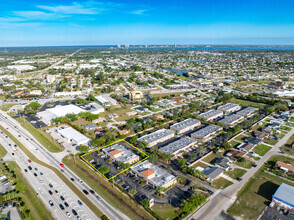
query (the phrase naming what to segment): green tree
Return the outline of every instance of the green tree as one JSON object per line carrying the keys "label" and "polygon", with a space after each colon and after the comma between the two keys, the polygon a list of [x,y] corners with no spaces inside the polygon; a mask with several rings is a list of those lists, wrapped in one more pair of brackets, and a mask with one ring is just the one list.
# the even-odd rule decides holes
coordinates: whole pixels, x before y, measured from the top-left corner
{"label": "green tree", "polygon": [[30,110],[37,110],[41,105],[39,103],[35,102],[31,102],[31,103],[25,106],[24,110],[27,110],[25,111]]}
{"label": "green tree", "polygon": [[86,152],[89,151],[90,148],[89,147],[85,145],[82,145],[78,147],[78,150],[82,152]]}
{"label": "green tree", "polygon": [[93,96],[95,95],[89,94],[87,98],[87,100],[92,101],[96,101],[96,98]]}
{"label": "green tree", "polygon": [[231,148],[231,144],[228,142],[226,141],[222,143],[221,146],[223,149],[228,150]]}
{"label": "green tree", "polygon": [[148,199],[144,199],[142,202],[142,205],[146,208],[150,207],[149,206],[149,200]]}

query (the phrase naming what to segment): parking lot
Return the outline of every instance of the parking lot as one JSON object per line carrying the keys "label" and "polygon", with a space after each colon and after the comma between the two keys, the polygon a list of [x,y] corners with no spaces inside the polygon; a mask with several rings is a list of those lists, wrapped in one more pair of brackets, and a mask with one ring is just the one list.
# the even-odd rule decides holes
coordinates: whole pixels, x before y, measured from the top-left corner
{"label": "parking lot", "polygon": [[267,207],[265,211],[261,217],[260,220],[292,220],[294,219],[294,215],[289,213],[289,216],[288,214],[284,214],[283,210],[280,210],[278,211],[277,207],[272,207],[274,208]]}

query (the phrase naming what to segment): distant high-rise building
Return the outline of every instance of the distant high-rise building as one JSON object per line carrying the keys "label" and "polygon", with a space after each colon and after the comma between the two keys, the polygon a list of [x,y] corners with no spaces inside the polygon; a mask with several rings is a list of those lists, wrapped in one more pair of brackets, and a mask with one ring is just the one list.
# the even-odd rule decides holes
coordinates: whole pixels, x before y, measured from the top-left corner
{"label": "distant high-rise building", "polygon": [[118,43],[117,48],[121,48],[121,45],[119,44]]}

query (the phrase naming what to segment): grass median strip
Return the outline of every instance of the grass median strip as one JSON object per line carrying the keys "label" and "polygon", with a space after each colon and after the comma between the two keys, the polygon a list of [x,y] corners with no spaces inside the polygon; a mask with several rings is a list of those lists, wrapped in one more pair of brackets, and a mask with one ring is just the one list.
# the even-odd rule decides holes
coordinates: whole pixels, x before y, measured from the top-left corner
{"label": "grass median strip", "polygon": [[132,201],[114,188],[113,187],[110,182],[109,182],[102,177],[98,176],[98,174],[87,165],[83,162],[77,157],[67,156],[63,159],[63,163],[66,165],[82,179],[100,195],[111,205],[127,215],[132,219],[152,219],[151,215],[140,206]]}
{"label": "grass median strip", "polygon": [[81,200],[83,200],[86,205],[98,216],[102,216],[103,214],[84,194],[68,179],[56,168],[41,161],[34,156],[24,145],[20,142],[9,132],[3,127],[0,124],[0,129],[5,132],[8,137],[21,148],[22,151],[33,161],[50,169],[71,189]]}
{"label": "grass median strip", "polygon": [[23,117],[20,117],[16,119],[21,125],[37,139],[41,145],[45,147],[48,151],[53,152],[59,152],[64,150],[64,147],[57,143],[54,143],[54,139],[48,134],[45,131],[37,129],[33,126]]}
{"label": "grass median strip", "polygon": [[6,149],[0,144],[0,158],[3,158],[7,153]]}
{"label": "grass median strip", "polygon": [[13,161],[8,161],[10,162],[5,162],[8,166],[9,169],[14,171],[16,176],[16,180],[17,184],[15,189],[19,192],[19,196],[22,197],[23,201],[25,202],[24,207],[23,209],[27,209],[30,210],[30,219],[47,219],[49,220],[54,219],[51,214],[45,207],[45,206],[42,201],[36,194],[36,193],[29,183],[27,181],[23,175],[22,175],[20,167]]}

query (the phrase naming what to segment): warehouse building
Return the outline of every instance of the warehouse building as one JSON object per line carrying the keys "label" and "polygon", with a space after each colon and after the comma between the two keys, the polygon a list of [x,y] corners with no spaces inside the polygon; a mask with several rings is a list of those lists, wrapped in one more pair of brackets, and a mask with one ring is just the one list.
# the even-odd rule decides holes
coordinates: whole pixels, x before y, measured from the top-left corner
{"label": "warehouse building", "polygon": [[237,112],[236,114],[243,116],[243,117],[248,118],[252,116],[253,116],[254,112],[258,110],[258,108],[251,107],[247,107]]}
{"label": "warehouse building", "polygon": [[67,115],[68,114],[78,114],[82,112],[85,112],[85,110],[75,105],[69,104],[71,105],[59,106],[48,109],[44,111],[39,112],[36,114],[46,125],[50,125],[51,124],[51,120],[58,117],[63,117]]}
{"label": "warehouse building", "polygon": [[103,106],[110,106],[111,104],[111,102],[102,96],[100,95],[95,97],[99,103],[100,104]]}
{"label": "warehouse building", "polygon": [[223,123],[230,126],[240,123],[244,118],[245,117],[236,114],[232,114],[227,116],[226,116],[222,119],[218,121],[222,123]]}
{"label": "warehouse building", "polygon": [[223,112],[219,110],[210,110],[206,112],[200,114],[200,118],[201,117],[207,120],[208,121],[212,121],[222,116],[223,116]]}
{"label": "warehouse building", "polygon": [[187,137],[182,137],[184,138],[181,138],[160,148],[159,147],[159,151],[163,152],[164,153],[175,155],[180,154],[181,151],[185,151],[196,144],[196,141],[191,138]]}
{"label": "warehouse building", "polygon": [[208,141],[213,135],[218,134],[216,133],[222,130],[222,127],[215,125],[210,125],[208,126],[207,126],[191,134],[191,137],[197,139],[198,139],[204,142]]}
{"label": "warehouse building", "polygon": [[155,146],[157,144],[165,141],[173,137],[174,137],[174,132],[170,130],[165,129],[161,129],[157,131],[150,134],[148,134],[139,138],[138,139],[139,142],[144,141],[146,141],[147,142],[149,147]]}
{"label": "warehouse building", "polygon": [[175,176],[160,168],[153,164],[148,161],[144,161],[136,165],[131,168],[134,173],[139,176],[145,181],[150,184],[154,187],[160,187],[167,188],[177,183],[177,181],[176,176]]}
{"label": "warehouse building", "polygon": [[113,145],[102,149],[102,150],[109,158],[115,161],[119,162],[123,162],[126,164],[132,164],[139,161],[140,159],[140,157],[136,154],[126,149],[123,145],[119,144],[115,144]]}
{"label": "warehouse building", "polygon": [[274,202],[274,204],[284,209],[286,209],[293,213],[294,213],[294,187],[284,183],[282,183],[279,187],[275,193],[272,197],[272,202]]}
{"label": "warehouse building", "polygon": [[217,109],[222,111],[226,114],[227,114],[237,111],[241,109],[241,106],[237,104],[232,103],[228,103],[222,106],[218,107],[219,108]]}
{"label": "warehouse building", "polygon": [[68,142],[72,142],[77,145],[89,145],[90,143],[90,139],[85,136],[71,127],[65,126],[64,126],[59,129],[56,130],[57,133]]}
{"label": "warehouse building", "polygon": [[181,122],[175,124],[170,127],[170,129],[178,133],[179,134],[181,134],[187,131],[194,129],[196,127],[201,125],[201,122],[199,120],[191,118],[187,119]]}

